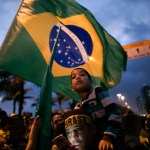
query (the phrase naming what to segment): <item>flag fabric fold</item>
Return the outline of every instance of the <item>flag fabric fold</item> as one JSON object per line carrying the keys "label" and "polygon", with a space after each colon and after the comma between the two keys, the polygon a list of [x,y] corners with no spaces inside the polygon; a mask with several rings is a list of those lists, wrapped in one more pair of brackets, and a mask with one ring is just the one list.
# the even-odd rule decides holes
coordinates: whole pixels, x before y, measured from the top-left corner
{"label": "flag fabric fold", "polygon": [[40,118],[42,123],[41,125],[42,125],[38,132],[37,137],[38,138],[33,140],[37,140],[36,145],[36,149],[39,150],[47,150],[49,149],[51,133],[51,118],[52,100],[52,90],[51,79],[52,81],[51,69],[50,65],[47,65],[47,69],[44,76],[41,88],[39,99],[38,101],[36,115],[39,115]]}

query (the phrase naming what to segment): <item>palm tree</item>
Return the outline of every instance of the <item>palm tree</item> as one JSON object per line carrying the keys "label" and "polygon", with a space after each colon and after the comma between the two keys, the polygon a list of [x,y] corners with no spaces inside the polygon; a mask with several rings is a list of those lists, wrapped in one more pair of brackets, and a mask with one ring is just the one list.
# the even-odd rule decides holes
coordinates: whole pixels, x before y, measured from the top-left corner
{"label": "palm tree", "polygon": [[[73,109],[75,105],[77,102],[75,101],[70,102],[70,99],[63,95],[59,93],[56,93],[57,96],[56,97],[52,97],[52,106],[56,106],[57,108],[52,111],[55,112],[62,111],[63,110],[64,111],[62,107],[64,103],[64,102],[68,101],[69,107],[65,109]],[[37,103],[38,99],[38,97],[35,102],[31,105],[31,107],[35,107],[36,106],[38,102]]]}
{"label": "palm tree", "polygon": [[5,93],[9,92],[9,88],[10,82],[14,77],[14,76],[8,73],[1,70],[0,71],[0,94],[7,94]]}
{"label": "palm tree", "polygon": [[24,100],[24,99],[29,98],[34,98],[30,96],[25,96],[25,95],[29,90],[33,90],[31,88],[25,89],[24,88],[25,81],[22,79],[18,77],[8,73],[0,70],[0,91],[4,96],[2,100],[2,102],[3,102],[7,100],[13,100],[13,113],[15,113],[16,109],[16,102],[20,103],[19,104],[19,106],[18,115],[20,116],[22,115],[23,105],[25,101]]}
{"label": "palm tree", "polygon": [[[13,101],[13,113],[16,113],[16,106],[17,102],[19,105],[19,109],[18,114],[22,114],[23,105],[27,104],[25,103],[25,99],[33,99],[35,98],[31,96],[24,96],[23,99],[23,103],[20,103],[21,92],[19,91],[15,93],[13,94],[15,95],[7,95],[3,97],[1,101],[3,102],[8,101]],[[26,88],[28,89],[24,89],[24,95],[26,95],[27,92],[33,89],[29,88]]]}
{"label": "palm tree", "polygon": [[72,103],[69,98],[59,93],[55,93],[57,94],[57,97],[53,99],[53,104],[55,104],[55,102],[58,102],[58,108],[59,106],[58,111],[62,111],[63,110],[62,106],[65,104],[63,103],[67,101],[69,105],[69,107],[65,109],[72,109],[75,107],[73,106],[76,102],[72,100]]}

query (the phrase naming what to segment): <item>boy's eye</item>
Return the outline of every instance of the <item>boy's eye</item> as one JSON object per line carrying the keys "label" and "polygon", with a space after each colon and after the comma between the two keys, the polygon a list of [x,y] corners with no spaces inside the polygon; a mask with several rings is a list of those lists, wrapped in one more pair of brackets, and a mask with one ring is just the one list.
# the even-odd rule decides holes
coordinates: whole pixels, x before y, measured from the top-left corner
{"label": "boy's eye", "polygon": [[71,79],[75,79],[78,75],[78,77],[86,76],[86,74],[85,73],[81,73],[77,75],[72,75]]}
{"label": "boy's eye", "polygon": [[70,77],[73,79],[76,77],[74,76]]}
{"label": "boy's eye", "polygon": [[83,73],[81,74],[79,75],[81,76],[85,76],[85,74]]}

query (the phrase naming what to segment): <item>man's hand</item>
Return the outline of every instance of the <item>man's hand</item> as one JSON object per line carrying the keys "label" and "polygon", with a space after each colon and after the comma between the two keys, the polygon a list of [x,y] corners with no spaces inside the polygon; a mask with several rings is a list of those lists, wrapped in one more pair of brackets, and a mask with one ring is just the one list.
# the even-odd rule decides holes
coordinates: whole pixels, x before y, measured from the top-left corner
{"label": "man's hand", "polygon": [[30,133],[30,135],[33,139],[33,136],[36,136],[38,131],[41,126],[41,120],[39,116],[37,116],[34,120],[32,125],[31,128]]}
{"label": "man's hand", "polygon": [[99,143],[99,150],[114,150],[113,144],[107,141],[103,140],[102,139]]}
{"label": "man's hand", "polygon": [[39,116],[37,116],[34,120],[32,125],[31,128],[29,136],[28,143],[26,149],[27,150],[36,150],[37,148],[36,147],[36,143],[37,133],[39,129],[41,126],[41,120]]}

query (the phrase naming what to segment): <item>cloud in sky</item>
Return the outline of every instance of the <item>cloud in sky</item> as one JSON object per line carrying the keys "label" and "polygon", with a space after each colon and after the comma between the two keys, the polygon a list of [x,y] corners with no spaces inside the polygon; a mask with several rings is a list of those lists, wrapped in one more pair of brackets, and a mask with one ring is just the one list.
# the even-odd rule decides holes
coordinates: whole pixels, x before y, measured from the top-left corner
{"label": "cloud in sky", "polygon": [[[150,40],[150,11],[149,7],[150,5],[150,0],[123,0],[125,1],[117,0],[107,0],[103,1],[97,0],[87,0],[89,1],[81,0],[77,0],[79,3],[90,10],[101,25],[113,36],[123,45],[129,44],[135,42],[146,40]],[[150,57],[146,57],[142,58],[128,61],[127,66],[127,71],[123,72],[121,82],[114,88],[110,91],[114,99],[117,99],[116,94],[121,93],[126,97],[125,100],[132,106],[133,110],[137,110],[136,105],[136,97],[141,95],[139,94],[143,84],[147,84],[150,85]],[[2,42],[18,9],[21,2],[21,0],[1,0],[0,10],[0,46]]]}
{"label": "cloud in sky", "polygon": [[149,10],[150,1],[148,0],[136,0],[132,1],[128,0],[122,1],[118,0],[110,1],[112,0],[98,1],[94,1],[93,0],[91,4],[90,1],[77,0],[79,2],[89,9],[94,15],[102,26],[112,35],[123,45],[135,42],[144,40],[149,39],[150,28],[149,24],[150,20],[149,13],[150,15],[150,8]]}
{"label": "cloud in sky", "polygon": [[21,2],[20,0],[1,0],[0,11],[1,9],[0,14],[0,21],[1,19],[0,28],[0,46],[1,44],[2,43],[7,32],[11,24],[14,17],[17,12],[18,9]]}

